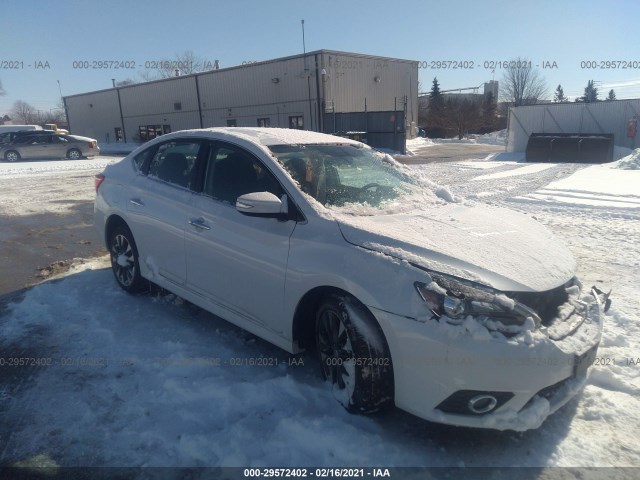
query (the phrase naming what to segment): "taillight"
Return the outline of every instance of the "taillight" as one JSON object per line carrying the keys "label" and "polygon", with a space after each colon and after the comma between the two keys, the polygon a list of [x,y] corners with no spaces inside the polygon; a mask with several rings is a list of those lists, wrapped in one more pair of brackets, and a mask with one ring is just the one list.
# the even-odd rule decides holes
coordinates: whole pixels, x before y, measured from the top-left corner
{"label": "taillight", "polygon": [[106,178],[105,175],[101,174],[97,174],[95,177],[95,187],[96,193],[105,179]]}
{"label": "taillight", "polygon": [[90,141],[89,143],[88,141],[89,148],[94,148],[96,146],[96,142],[92,141]]}

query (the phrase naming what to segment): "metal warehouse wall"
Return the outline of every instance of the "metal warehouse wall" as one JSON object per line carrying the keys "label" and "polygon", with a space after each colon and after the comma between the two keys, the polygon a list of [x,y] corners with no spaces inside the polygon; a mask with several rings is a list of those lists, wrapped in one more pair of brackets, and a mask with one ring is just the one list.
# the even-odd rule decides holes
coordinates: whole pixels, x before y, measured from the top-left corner
{"label": "metal warehouse wall", "polygon": [[640,99],[627,100],[607,101],[592,103],[575,103],[545,104],[510,108],[509,114],[508,137],[507,151],[525,151],[530,134],[535,133],[609,133],[614,134],[614,144],[620,146],[631,147],[631,140],[626,135],[626,127],[629,119],[640,115]]}
{"label": "metal warehouse wall", "polygon": [[198,103],[194,76],[184,76],[151,83],[128,86],[120,89],[120,93],[126,136],[128,141],[136,141],[140,125],[170,125],[172,131],[199,127]]}
{"label": "metal warehouse wall", "polygon": [[[172,131],[190,128],[226,126],[228,120],[234,120],[237,126],[258,126],[258,119],[267,119],[271,127],[289,127],[289,116],[304,116],[304,129],[322,131],[320,123],[324,112],[362,112],[403,110],[406,96],[407,127],[417,120],[417,96],[418,62],[322,50],[300,55],[173,78],[65,97],[73,134],[92,136],[104,143],[108,134],[111,141],[115,140],[115,128],[123,126],[127,141],[138,141],[139,126],[168,125]],[[118,93],[122,109],[121,120]]]}
{"label": "metal warehouse wall", "polygon": [[120,111],[118,105],[117,90],[111,89],[90,94],[65,98],[65,103],[68,114],[69,127],[72,134],[82,135],[97,139],[100,142],[106,142],[108,134],[110,141],[114,141],[115,127],[121,126]]}
{"label": "metal warehouse wall", "polygon": [[[268,118],[271,127],[289,127],[288,116],[304,115],[304,128],[318,130],[317,117],[317,100],[314,71],[305,72],[305,59],[298,57],[243,66],[205,73],[198,76],[199,87],[204,127],[227,126],[227,120],[234,119],[239,127],[245,126],[256,127],[258,118]],[[307,72],[310,76],[309,81],[310,90],[307,83]],[[309,59],[309,67],[314,62]]]}
{"label": "metal warehouse wall", "polygon": [[368,111],[395,111],[404,109],[404,97],[407,96],[407,125],[417,121],[417,104],[418,62],[355,54],[344,54],[340,52],[323,52],[322,65],[326,72],[322,79],[322,84],[324,89],[325,113],[363,112]]}

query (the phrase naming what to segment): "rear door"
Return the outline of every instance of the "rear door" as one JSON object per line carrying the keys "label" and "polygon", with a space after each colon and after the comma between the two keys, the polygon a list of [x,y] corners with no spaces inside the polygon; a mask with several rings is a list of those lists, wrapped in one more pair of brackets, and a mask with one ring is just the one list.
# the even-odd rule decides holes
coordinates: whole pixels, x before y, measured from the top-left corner
{"label": "rear door", "polygon": [[51,158],[50,148],[51,146],[51,135],[35,135],[26,138],[17,145],[16,146],[21,157],[25,159],[44,159]]}
{"label": "rear door", "polygon": [[158,277],[178,285],[184,285],[186,277],[186,267],[184,245],[184,233],[195,165],[204,143],[201,139],[186,139],[168,141],[141,152],[136,158],[136,163],[141,166],[141,170],[134,180],[126,198],[129,224],[137,244],[141,262],[146,266],[153,280]]}
{"label": "rear door", "polygon": [[56,158],[62,158],[66,157],[68,149],[70,149],[70,140],[62,136],[56,135],[52,135],[50,138],[49,155]]}
{"label": "rear door", "polygon": [[277,180],[261,160],[242,148],[225,142],[216,142],[211,148],[204,164],[202,194],[194,194],[188,210],[188,223],[185,233],[185,242],[187,266],[187,281],[189,288],[195,291],[244,320],[275,329],[277,320],[282,318],[284,289],[290,237],[296,225],[296,221],[246,215],[237,211],[235,205],[237,197],[246,193],[268,191],[281,198],[284,191]]}

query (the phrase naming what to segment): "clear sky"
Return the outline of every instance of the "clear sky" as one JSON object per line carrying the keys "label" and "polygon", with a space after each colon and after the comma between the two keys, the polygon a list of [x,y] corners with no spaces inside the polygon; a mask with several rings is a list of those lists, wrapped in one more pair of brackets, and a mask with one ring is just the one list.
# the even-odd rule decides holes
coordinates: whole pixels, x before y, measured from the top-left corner
{"label": "clear sky", "polygon": [[[502,0],[380,1],[230,0],[226,1],[186,0],[137,1],[133,0],[2,0],[0,23],[0,79],[7,95],[0,96],[0,115],[8,112],[16,100],[23,100],[42,110],[56,108],[61,94],[69,95],[111,87],[112,80],[139,79],[146,61],[172,57],[177,53],[189,50],[210,61],[218,58],[221,67],[238,65],[245,61],[264,60],[302,53],[301,18],[305,20],[306,50],[329,49],[409,59],[421,61],[419,75],[423,90],[428,90],[435,75],[443,90],[477,86],[490,79],[501,80],[502,69],[485,68],[485,63],[509,60],[519,56],[529,58],[546,79],[549,99],[558,84],[562,84],[565,94],[571,97],[582,95],[588,80],[596,80],[602,99],[612,87],[619,98],[640,98],[640,41],[638,37],[640,0],[590,1]],[[135,61],[137,68],[132,70],[92,70],[73,68],[74,62],[96,60]],[[432,68],[432,61],[453,61],[474,62],[474,69]],[[604,61],[628,62],[632,68],[586,68]],[[558,68],[541,68],[554,63]]]}

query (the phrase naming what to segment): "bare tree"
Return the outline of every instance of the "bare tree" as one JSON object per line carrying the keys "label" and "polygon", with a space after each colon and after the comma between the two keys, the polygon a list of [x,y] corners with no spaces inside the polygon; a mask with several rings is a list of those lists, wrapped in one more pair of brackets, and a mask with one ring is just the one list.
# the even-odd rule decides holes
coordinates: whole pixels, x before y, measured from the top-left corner
{"label": "bare tree", "polygon": [[544,78],[540,76],[538,70],[532,67],[532,63],[529,59],[519,57],[509,61],[503,76],[501,87],[501,99],[516,106],[536,104],[541,98],[545,96],[547,88]]}
{"label": "bare tree", "polygon": [[466,133],[481,126],[483,121],[480,106],[477,102],[467,99],[457,99],[451,98],[446,101],[444,112],[442,119],[444,126],[455,131],[459,139],[462,139]]}
{"label": "bare tree", "polygon": [[157,68],[143,71],[140,75],[144,81],[148,81],[172,77],[179,75],[185,75],[214,69],[214,62],[208,61],[201,57],[195,55],[193,51],[187,51],[175,55],[174,58],[164,58],[152,63]]}
{"label": "bare tree", "polygon": [[16,120],[22,124],[30,124],[34,123],[37,119],[37,113],[35,108],[31,105],[21,100],[17,100],[14,104],[10,112],[12,118]]}
{"label": "bare tree", "polygon": [[136,81],[130,78],[126,78],[126,79],[119,81],[116,82],[116,86],[121,87],[119,86],[124,86],[131,85],[137,83]]}

